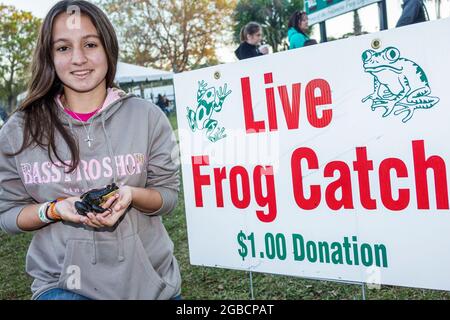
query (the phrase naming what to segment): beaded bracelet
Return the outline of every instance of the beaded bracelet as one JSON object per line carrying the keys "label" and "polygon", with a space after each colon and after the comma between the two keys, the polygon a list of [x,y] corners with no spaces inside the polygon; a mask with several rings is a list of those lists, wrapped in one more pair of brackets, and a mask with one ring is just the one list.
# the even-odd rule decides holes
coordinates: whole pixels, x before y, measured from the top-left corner
{"label": "beaded bracelet", "polygon": [[59,214],[56,210],[56,203],[59,201],[63,200],[65,198],[59,198],[55,200],[51,202],[50,202],[48,207],[47,214],[48,219],[53,221],[54,222],[63,220]]}

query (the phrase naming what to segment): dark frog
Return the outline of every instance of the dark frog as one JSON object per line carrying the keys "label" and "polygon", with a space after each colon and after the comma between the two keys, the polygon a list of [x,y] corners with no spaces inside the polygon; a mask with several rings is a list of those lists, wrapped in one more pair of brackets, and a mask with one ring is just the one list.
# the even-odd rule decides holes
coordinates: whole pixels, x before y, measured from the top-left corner
{"label": "dark frog", "polygon": [[106,187],[98,189],[94,189],[87,192],[81,195],[81,201],[75,202],[75,207],[78,213],[83,216],[86,216],[88,212],[98,213],[102,213],[108,210],[101,207],[110,197],[114,196],[119,188],[115,183],[110,184],[112,185],[107,185]]}

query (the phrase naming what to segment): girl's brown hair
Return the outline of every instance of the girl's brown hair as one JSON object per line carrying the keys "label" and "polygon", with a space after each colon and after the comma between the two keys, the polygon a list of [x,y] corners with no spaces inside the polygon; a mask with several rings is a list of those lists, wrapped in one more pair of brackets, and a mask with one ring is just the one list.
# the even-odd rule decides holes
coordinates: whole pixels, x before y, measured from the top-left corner
{"label": "girl's brown hair", "polygon": [[243,27],[242,28],[240,34],[240,38],[241,42],[243,42],[247,40],[247,36],[255,34],[260,31],[262,27],[261,26],[259,23],[255,22],[249,22]]}
{"label": "girl's brown hair", "polygon": [[14,156],[19,154],[29,147],[34,144],[47,149],[49,158],[54,164],[52,153],[63,164],[65,163],[58,152],[55,140],[55,135],[58,131],[67,144],[71,155],[71,162],[68,172],[73,172],[77,167],[80,161],[79,148],[77,142],[70,132],[66,129],[57,115],[57,105],[54,99],[56,95],[63,92],[63,84],[57,75],[53,61],[53,45],[52,32],[54,21],[59,14],[64,13],[69,15],[76,14],[83,14],[90,18],[98,33],[107,56],[108,70],[106,76],[106,88],[113,86],[117,65],[119,51],[117,37],[111,22],[100,8],[86,1],[80,0],[64,0],[55,4],[50,10],[46,16],[41,27],[31,66],[31,77],[28,87],[27,96],[16,112],[22,112],[24,117],[23,128],[23,143],[19,150],[9,156]]}

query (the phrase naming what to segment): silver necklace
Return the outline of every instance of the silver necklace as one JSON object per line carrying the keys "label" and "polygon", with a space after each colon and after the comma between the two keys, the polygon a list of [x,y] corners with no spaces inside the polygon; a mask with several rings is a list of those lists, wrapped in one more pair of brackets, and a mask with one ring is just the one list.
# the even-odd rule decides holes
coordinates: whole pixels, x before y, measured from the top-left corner
{"label": "silver necklace", "polygon": [[[72,110],[73,115],[81,122],[86,133],[86,139],[83,140],[86,142],[87,142],[89,148],[91,148],[91,142],[95,141],[94,140],[94,139],[90,137],[90,130],[92,125],[95,120],[90,122],[88,130],[86,127],[83,120],[74,112]],[[96,114],[100,109],[99,107],[95,112],[91,117],[91,118],[95,116]],[[66,102],[64,97],[65,106],[66,106],[69,111],[70,109],[67,105],[67,100]]]}
{"label": "silver necklace", "polygon": [[[95,141],[94,140],[94,139],[90,137],[90,130],[92,125],[94,121],[93,121],[89,124],[89,128],[87,130],[83,120],[79,118],[79,116],[75,113],[73,113],[79,121],[83,123],[82,124],[86,133],[86,139],[83,140],[86,142],[87,142],[89,148],[91,148],[91,142]],[[92,118],[96,114],[98,110],[92,116]]]}

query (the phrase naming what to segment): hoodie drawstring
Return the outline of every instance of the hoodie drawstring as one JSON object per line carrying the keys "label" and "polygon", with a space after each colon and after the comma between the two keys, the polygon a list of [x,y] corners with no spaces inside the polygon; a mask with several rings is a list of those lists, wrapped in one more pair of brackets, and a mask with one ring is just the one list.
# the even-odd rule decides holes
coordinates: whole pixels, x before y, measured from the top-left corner
{"label": "hoodie drawstring", "polygon": [[[97,262],[97,248],[96,241],[95,230],[96,229],[92,230],[92,236],[93,248],[93,252],[91,258],[91,264],[96,264]],[[86,191],[89,190],[89,187],[87,183],[84,179],[81,179],[83,186]],[[73,135],[73,123],[71,118],[69,118],[69,122],[68,120],[70,130],[72,133]]]}
{"label": "hoodie drawstring", "polygon": [[93,230],[92,233],[93,249],[93,254],[91,258],[91,263],[95,265],[97,262],[97,246],[96,241],[95,230]]}
{"label": "hoodie drawstring", "polygon": [[[114,183],[118,184],[117,183],[117,168],[116,164],[114,160],[114,155],[112,145],[106,130],[105,123],[105,113],[102,113],[101,116],[102,126],[106,141],[109,154],[113,168]],[[118,261],[122,263],[125,259],[124,252],[124,243],[123,234],[121,229],[120,222],[117,226],[116,234],[117,238],[118,246]]]}
{"label": "hoodie drawstring", "polygon": [[69,118],[69,127],[71,132],[73,133],[73,126],[72,119]]}

